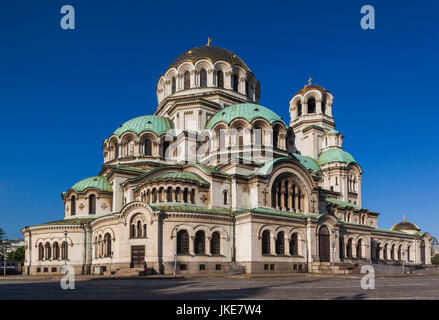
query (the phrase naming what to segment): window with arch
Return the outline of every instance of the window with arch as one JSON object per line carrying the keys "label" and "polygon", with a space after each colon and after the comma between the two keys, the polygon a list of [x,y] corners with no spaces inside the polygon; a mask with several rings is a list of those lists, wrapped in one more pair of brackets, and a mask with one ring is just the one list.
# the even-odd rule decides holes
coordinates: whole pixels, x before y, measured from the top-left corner
{"label": "window with arch", "polygon": [[186,187],[183,192],[183,202],[186,203],[188,202],[188,190]]}
{"label": "window with arch", "polygon": [[172,77],[171,84],[171,94],[175,93],[176,91],[176,77]]}
{"label": "window with arch", "polygon": [[352,239],[351,237],[348,241],[346,249],[346,255],[348,258],[352,258],[353,257],[352,252]]}
{"label": "window with arch", "polygon": [[42,243],[39,243],[38,248],[38,260],[44,260],[44,248]]}
{"label": "window with arch", "polygon": [[391,247],[391,253],[390,257],[391,255],[391,260],[395,260],[395,254],[394,256],[395,250],[395,246],[394,243]]}
{"label": "window with arch", "polygon": [[276,179],[273,183],[271,190],[271,203],[273,208],[278,208],[281,210],[288,208],[294,209],[294,211],[302,211],[304,206],[305,200],[305,193],[299,185],[298,180],[293,174],[289,173],[284,173],[276,178]]}
{"label": "window with arch", "polygon": [[58,260],[60,255],[58,254],[60,253],[59,250],[59,246],[58,242],[54,242],[53,247],[53,258],[54,260]]}
{"label": "window with arch", "polygon": [[190,193],[190,203],[194,204],[195,202],[195,189],[192,189]]}
{"label": "window with arch", "polygon": [[71,214],[72,216],[76,215],[76,196],[73,195],[71,198],[70,204],[71,208]]}
{"label": "window with arch", "polygon": [[168,187],[166,191],[166,198],[167,202],[172,202],[172,187]]}
{"label": "window with arch", "polygon": [[185,230],[179,230],[177,234],[177,254],[189,254],[189,235],[187,231]]}
{"label": "window with arch", "polygon": [[112,255],[112,247],[111,240],[112,242],[111,235],[108,233],[106,233],[104,237],[104,244],[105,252],[104,256],[107,257],[111,257]]}
{"label": "window with arch", "polygon": [[407,257],[408,261],[411,261],[412,259],[411,252],[411,248],[410,244],[407,248]]}
{"label": "window with arch", "polygon": [[284,241],[285,239],[284,232],[279,232],[277,235],[275,245],[276,253],[277,255],[281,255],[285,254]]}
{"label": "window with arch", "polygon": [[279,130],[276,126],[273,130],[273,147],[274,147],[278,148],[279,146],[278,147],[279,139]]}
{"label": "window with arch", "polygon": [[49,242],[46,242],[45,247],[45,254],[46,260],[50,260],[51,258],[51,246]]}
{"label": "window with arch", "polygon": [[204,231],[200,231],[202,230],[196,232],[194,241],[194,253],[199,255],[201,254],[205,254],[205,235]]}
{"label": "window with arch", "polygon": [[210,242],[210,247],[212,256],[213,255],[219,255],[220,253],[220,236],[219,232],[215,231],[217,232],[213,232],[212,235]]}
{"label": "window with arch", "polygon": [[89,214],[96,214],[96,196],[93,194],[92,193],[89,197]]}
{"label": "window with arch", "polygon": [[232,85],[233,91],[238,92],[239,86],[239,80],[238,75],[234,74],[232,77]]}
{"label": "window with arch", "polygon": [[399,245],[398,252],[398,260],[401,261],[402,259],[402,245]]}
{"label": "window with arch", "polygon": [[140,238],[142,237],[142,223],[139,219],[137,222],[137,237]]}
{"label": "window with arch", "polygon": [[202,69],[200,72],[200,87],[207,87],[207,73],[205,69]]}
{"label": "window with arch", "polygon": [[190,89],[191,84],[190,77],[190,72],[188,71],[187,70],[184,74],[183,79],[184,77],[184,87],[185,91],[186,89]]}
{"label": "window with arch", "polygon": [[268,230],[264,230],[262,234],[262,254],[270,254],[270,231]]}
{"label": "window with arch", "polygon": [[316,111],[316,102],[314,98],[309,98],[308,101],[308,113],[315,113]]}
{"label": "window with arch", "polygon": [[223,71],[219,70],[217,73],[217,87],[220,88],[224,88],[224,75]]}
{"label": "window with arch", "polygon": [[147,156],[152,156],[152,141],[150,139],[146,139],[144,142],[144,154]]}
{"label": "window with arch", "polygon": [[64,241],[63,240],[61,247],[61,258],[64,260],[68,260],[68,246],[66,242]]}
{"label": "window with arch", "polygon": [[383,259],[386,260],[388,259],[388,244],[385,244],[383,254]]}
{"label": "window with arch", "polygon": [[135,224],[131,224],[130,229],[130,238],[134,238],[136,234],[136,228]]}
{"label": "window with arch", "polygon": [[167,151],[170,145],[170,142],[169,141],[165,141],[164,143],[163,141],[162,148],[162,155],[160,155],[164,158],[168,157],[167,156]]}
{"label": "window with arch", "polygon": [[357,257],[358,258],[363,258],[362,253],[363,242],[362,239],[359,239],[357,243],[356,249]]}
{"label": "window with arch", "polygon": [[255,126],[252,131],[253,134],[254,144],[259,146],[263,144],[263,129],[259,126]]}
{"label": "window with arch", "polygon": [[152,190],[152,202],[155,203],[157,202],[157,191],[154,187]]}
{"label": "window with arch", "polygon": [[180,187],[177,187],[175,191],[175,200],[176,202],[180,202],[181,201],[180,196],[180,191],[181,191]]}
{"label": "window with arch", "polygon": [[302,115],[302,104],[303,103],[299,102],[297,104],[297,115],[298,117]]}
{"label": "window with arch", "polygon": [[223,193],[223,204],[226,205],[228,204],[228,194],[227,190],[224,190]]}
{"label": "window with arch", "polygon": [[324,98],[321,103],[322,113],[325,114],[326,112],[326,101]]}
{"label": "window with arch", "polygon": [[293,233],[295,234],[292,234],[289,245],[290,247],[290,254],[294,256],[297,256],[298,254],[298,237],[297,233]]}

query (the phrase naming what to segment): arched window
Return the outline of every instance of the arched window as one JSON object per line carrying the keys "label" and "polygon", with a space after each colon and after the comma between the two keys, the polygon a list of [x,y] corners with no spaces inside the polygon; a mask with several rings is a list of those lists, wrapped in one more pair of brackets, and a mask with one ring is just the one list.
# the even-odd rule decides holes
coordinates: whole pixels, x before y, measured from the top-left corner
{"label": "arched window", "polygon": [[346,251],[346,255],[348,258],[352,258],[352,239],[351,237],[348,241]]}
{"label": "arched window", "polygon": [[171,142],[166,141],[164,143],[163,141],[162,150],[162,155],[160,155],[164,158],[168,157],[167,156],[167,151],[169,147],[170,143]]}
{"label": "arched window", "polygon": [[228,194],[227,190],[224,190],[223,193],[223,204],[226,205],[228,204]]}
{"label": "arched window", "polygon": [[289,208],[288,204],[289,192],[289,188],[288,181],[285,181],[284,190],[284,207],[288,209]]}
{"label": "arched window", "polygon": [[278,147],[279,132],[278,128],[274,128],[273,133],[273,147],[279,148]]}
{"label": "arched window", "polygon": [[131,224],[130,231],[130,237],[133,238],[135,237],[135,230],[136,228],[134,224]]}
{"label": "arched window", "polygon": [[68,246],[66,242],[64,241],[62,242],[61,251],[61,258],[64,260],[68,260]]}
{"label": "arched window", "polygon": [[402,259],[402,245],[399,245],[398,252],[398,261],[401,261]]}
{"label": "arched window", "polygon": [[175,93],[176,91],[176,79],[174,76],[171,81],[171,94]]}
{"label": "arched window", "polygon": [[262,254],[270,254],[270,231],[266,230],[262,233]]}
{"label": "arched window", "polygon": [[50,260],[51,258],[51,246],[49,242],[48,241],[45,245],[45,254],[46,260]]}
{"label": "arched window", "polygon": [[297,115],[298,117],[302,115],[302,106],[301,102],[298,102],[297,105]]}
{"label": "arched window", "polygon": [[190,77],[190,72],[188,71],[187,70],[184,74],[184,89],[187,90],[185,89],[190,89],[191,84]]}
{"label": "arched window", "polygon": [[137,221],[137,238],[141,238],[142,236],[142,223],[139,219],[139,221]]}
{"label": "arched window", "polygon": [[89,214],[96,214],[96,196],[93,194],[89,196]]}
{"label": "arched window", "polygon": [[58,260],[59,258],[59,246],[58,242],[54,242],[53,247],[53,258],[54,260]]}
{"label": "arched window", "polygon": [[155,203],[157,202],[157,190],[154,188],[153,187],[152,194],[152,202]]}
{"label": "arched window", "polygon": [[114,145],[114,151],[115,159],[119,157],[119,144],[116,142]]}
{"label": "arched window", "polygon": [[388,244],[385,244],[383,254],[383,259],[386,260],[388,259]]}
{"label": "arched window", "polygon": [[291,237],[289,245],[290,247],[290,254],[294,256],[298,255],[298,237],[296,233],[294,233]]}
{"label": "arched window", "polygon": [[210,243],[211,253],[213,255],[219,255],[220,253],[220,236],[219,232],[213,232]]}
{"label": "arched window", "polygon": [[104,237],[105,249],[105,257],[111,257],[112,255],[111,240],[111,236],[108,232]]}
{"label": "arched window", "polygon": [[324,113],[325,115],[326,111],[326,101],[324,98],[321,103],[322,113]]}
{"label": "arched window", "polygon": [[276,241],[275,244],[276,254],[281,255],[285,253],[284,246],[284,232],[279,232],[277,235]]}
{"label": "arched window", "polygon": [[73,195],[71,198],[71,214],[73,217],[76,213],[76,197]]}
{"label": "arched window", "polygon": [[147,156],[152,156],[152,141],[150,139],[146,139],[144,142],[144,154]]}
{"label": "arched window", "polygon": [[205,69],[202,69],[200,72],[200,87],[207,87],[207,73]]}
{"label": "arched window", "polygon": [[223,71],[219,70],[217,73],[217,87],[220,88],[224,88],[224,75]]}
{"label": "arched window", "polygon": [[188,202],[188,190],[186,187],[183,192],[183,202],[186,203]]}
{"label": "arched window", "polygon": [[166,198],[167,202],[172,202],[172,187],[168,187],[166,193]]}
{"label": "arched window", "polygon": [[258,145],[262,145],[263,141],[262,140],[263,132],[261,127],[255,127],[254,129],[253,127],[254,144],[260,146]]}
{"label": "arched window", "polygon": [[360,258],[361,260],[362,256],[362,239],[359,239],[357,243],[356,250],[357,258]]}
{"label": "arched window", "polygon": [[376,260],[380,260],[381,259],[380,254],[381,256],[381,251],[382,249],[379,243],[377,243],[376,248]]}
{"label": "arched window", "polygon": [[409,245],[407,249],[407,260],[410,261],[412,260],[411,253],[411,246]]}
{"label": "arched window", "polygon": [[316,102],[314,98],[310,98],[308,101],[308,113],[315,113],[316,111]]}
{"label": "arched window", "polygon": [[238,75],[234,74],[232,77],[232,83],[233,91],[238,92],[239,84],[239,82]]}
{"label": "arched window", "polygon": [[177,254],[188,254],[189,252],[189,235],[187,231],[185,230],[179,230],[177,234]]}
{"label": "arched window", "polygon": [[190,203],[194,204],[195,202],[195,189],[192,189],[190,193]]}
{"label": "arched window", "polygon": [[195,254],[205,254],[205,235],[204,231],[197,231],[195,235],[195,239],[194,248]]}
{"label": "arched window", "polygon": [[38,248],[38,260],[43,260],[44,258],[44,248],[42,243],[39,243]]}
{"label": "arched window", "polygon": [[176,202],[180,202],[181,201],[180,198],[180,191],[181,191],[180,187],[177,187],[175,191],[175,200]]}
{"label": "arched window", "polygon": [[391,260],[395,260],[395,253],[394,255],[395,251],[395,247],[394,243],[391,247]]}

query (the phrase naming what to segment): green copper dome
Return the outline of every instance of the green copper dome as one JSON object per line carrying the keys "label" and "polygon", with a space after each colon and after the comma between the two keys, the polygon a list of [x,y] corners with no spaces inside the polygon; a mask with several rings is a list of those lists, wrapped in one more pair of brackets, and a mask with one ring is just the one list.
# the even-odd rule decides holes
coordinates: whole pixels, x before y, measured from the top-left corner
{"label": "green copper dome", "polygon": [[123,133],[128,132],[132,132],[138,135],[143,132],[149,131],[154,133],[160,136],[165,133],[169,130],[174,129],[174,125],[171,119],[163,117],[152,115],[143,115],[130,120],[121,125],[114,133],[116,135],[120,137]]}
{"label": "green copper dome", "polygon": [[105,177],[101,176],[93,176],[95,177],[90,177],[82,180],[73,185],[71,188],[78,192],[82,192],[89,188],[93,188],[106,192],[113,192],[112,187],[111,185]]}
{"label": "green copper dome", "polygon": [[339,148],[329,148],[329,149],[321,153],[318,160],[319,161],[319,165],[321,166],[328,163],[337,162],[342,162],[346,163],[346,166],[355,161],[351,154]]}
{"label": "green copper dome", "polygon": [[340,133],[336,130],[334,129],[333,129],[326,131],[323,135],[338,134]]}
{"label": "green copper dome", "polygon": [[269,109],[260,105],[248,103],[244,103],[242,104],[238,104],[226,107],[224,109],[220,110],[210,118],[206,125],[206,129],[211,129],[218,123],[222,122],[228,125],[235,119],[239,118],[244,119],[250,122],[258,118],[266,119],[271,125],[275,122],[279,122],[285,125],[282,119],[275,113]]}

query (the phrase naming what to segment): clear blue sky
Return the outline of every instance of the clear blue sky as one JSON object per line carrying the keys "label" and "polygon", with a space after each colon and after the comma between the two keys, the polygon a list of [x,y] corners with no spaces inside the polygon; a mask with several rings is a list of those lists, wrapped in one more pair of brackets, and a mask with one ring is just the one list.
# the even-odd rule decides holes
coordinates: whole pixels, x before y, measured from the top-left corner
{"label": "clear blue sky", "polygon": [[[200,2],[67,0],[1,1],[0,8],[0,105],[1,110],[0,205],[0,225],[11,238],[21,237],[20,228],[26,226],[63,218],[63,205],[60,194],[80,179],[97,174],[103,162],[102,143],[122,122],[139,115],[153,113],[156,106],[155,88],[158,78],[178,55],[191,48],[205,44],[208,36],[213,38],[213,44],[233,51],[247,63],[261,83],[261,104],[273,109],[289,122],[288,101],[305,83],[309,76],[334,94],[334,114],[338,130],[345,134],[344,146],[363,168],[363,207],[383,213],[379,216],[379,227],[389,228],[406,214],[407,218],[435,236],[439,236],[439,197],[438,99],[439,3],[433,0],[411,1],[356,1],[352,0],[243,2],[205,1]],[[60,7],[66,3],[76,8],[76,30],[63,31],[60,27]],[[365,31],[360,28],[360,7],[366,4],[374,5],[376,12],[376,30]]]}

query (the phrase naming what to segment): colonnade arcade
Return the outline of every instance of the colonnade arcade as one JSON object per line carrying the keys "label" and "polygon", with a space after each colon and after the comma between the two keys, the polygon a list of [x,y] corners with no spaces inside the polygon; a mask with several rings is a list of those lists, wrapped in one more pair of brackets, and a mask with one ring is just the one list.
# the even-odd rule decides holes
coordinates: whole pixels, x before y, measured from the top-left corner
{"label": "colonnade arcade", "polygon": [[283,210],[295,212],[304,212],[306,208],[305,205],[308,197],[304,186],[302,182],[294,175],[290,173],[283,173],[276,178],[272,185],[271,192],[271,207],[279,210]]}
{"label": "colonnade arcade", "polygon": [[143,187],[139,193],[140,200],[149,203],[157,203],[162,202],[173,203],[178,202],[194,204],[196,203],[196,195],[198,187],[194,186],[188,186],[176,184],[171,185],[163,185],[151,186]]}

